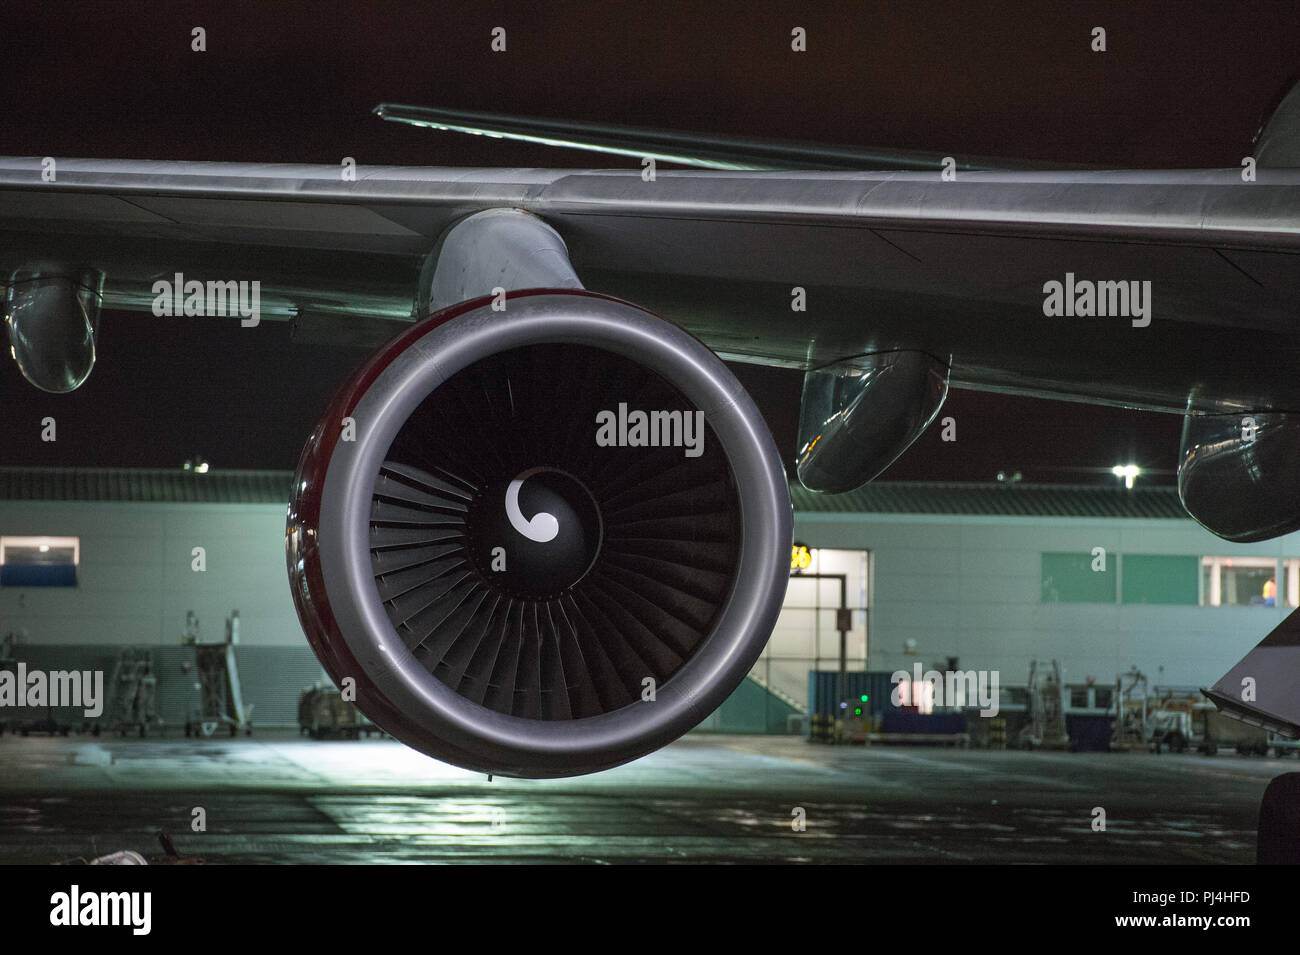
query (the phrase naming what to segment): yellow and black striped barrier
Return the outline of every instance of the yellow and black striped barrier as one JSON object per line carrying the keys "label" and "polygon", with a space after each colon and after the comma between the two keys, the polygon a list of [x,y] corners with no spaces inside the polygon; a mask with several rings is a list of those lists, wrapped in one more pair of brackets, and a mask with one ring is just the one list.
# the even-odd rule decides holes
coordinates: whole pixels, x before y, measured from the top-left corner
{"label": "yellow and black striped barrier", "polygon": [[814,742],[831,743],[835,742],[835,720],[831,715],[814,713],[810,718],[810,740]]}

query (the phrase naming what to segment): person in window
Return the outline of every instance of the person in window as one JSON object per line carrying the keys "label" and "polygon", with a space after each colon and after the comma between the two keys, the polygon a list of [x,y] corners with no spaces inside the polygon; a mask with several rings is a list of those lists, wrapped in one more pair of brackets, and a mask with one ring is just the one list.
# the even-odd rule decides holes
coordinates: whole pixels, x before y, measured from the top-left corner
{"label": "person in window", "polygon": [[1275,580],[1271,578],[1264,583],[1262,592],[1263,598],[1263,604],[1266,606],[1276,606],[1276,600],[1277,588]]}

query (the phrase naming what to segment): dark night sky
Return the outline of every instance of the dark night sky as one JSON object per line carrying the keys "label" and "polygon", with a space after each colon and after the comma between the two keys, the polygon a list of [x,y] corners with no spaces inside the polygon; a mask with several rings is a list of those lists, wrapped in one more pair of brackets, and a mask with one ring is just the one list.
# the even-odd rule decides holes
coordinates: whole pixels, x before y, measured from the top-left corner
{"label": "dark night sky", "polygon": [[[388,101],[764,137],[1127,166],[1237,166],[1254,133],[1295,75],[1300,6],[1268,3],[1125,3],[1072,5],[699,3],[361,4],[166,3],[140,9],[83,0],[74,4],[4,4],[0,19],[0,155],[338,163],[344,155],[366,164],[636,167],[619,159],[389,125],[369,115],[376,102]],[[329,395],[364,353],[291,343],[286,325],[264,322],[256,339],[238,330],[237,320],[177,319],[106,312],[100,325],[98,366],[85,386],[70,396],[45,396],[25,385],[11,361],[0,362],[0,463],[12,465],[175,465],[196,451],[220,467],[290,467]],[[888,480],[989,480],[998,469],[1021,470],[1028,481],[1114,481],[1107,468],[1124,458],[1160,470],[1153,480],[1172,480],[1181,421],[1171,416],[956,391],[944,412],[958,418],[958,442],[944,445],[933,430],[883,476]],[[740,368],[788,455],[793,453],[798,377],[760,368]],[[489,52],[490,29],[500,24],[508,30],[508,53]],[[789,53],[790,27],[808,29],[809,53]],[[60,440],[41,443],[38,420],[56,415]],[[1088,49],[1093,26],[1107,28],[1108,53]],[[207,53],[189,49],[193,26],[207,29]]]}

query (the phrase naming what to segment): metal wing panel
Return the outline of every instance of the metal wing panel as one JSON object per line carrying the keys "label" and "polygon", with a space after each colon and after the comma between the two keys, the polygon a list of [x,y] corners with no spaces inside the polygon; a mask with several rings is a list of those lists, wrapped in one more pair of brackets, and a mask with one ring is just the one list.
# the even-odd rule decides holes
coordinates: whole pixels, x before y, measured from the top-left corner
{"label": "metal wing panel", "polygon": [[[648,183],[637,172],[386,167],[360,167],[353,182],[344,180],[341,167],[91,160],[59,160],[56,183],[42,183],[39,159],[0,159],[1,214],[6,218],[56,206],[64,219],[77,211],[68,198],[72,194],[113,195],[149,211],[149,197],[186,196],[234,201],[243,197],[273,206],[217,216],[253,225],[276,226],[276,203],[314,201],[330,207],[359,205],[398,212],[407,231],[436,232],[448,215],[506,204],[544,214],[740,220],[763,223],[832,220],[845,225],[1087,237],[1289,249],[1300,248],[1300,170],[1260,170],[1258,182],[1243,183],[1237,170],[1105,172],[968,172],[947,183],[934,173],[752,172],[662,172]],[[180,216],[166,216],[167,203],[160,203],[159,214],[174,221],[201,224],[203,204],[170,208]],[[316,223],[315,230],[358,231],[340,211],[340,221]],[[11,191],[43,198],[40,203],[21,203]],[[105,213],[91,201],[86,202],[87,219]]]}
{"label": "metal wing panel", "polygon": [[[420,261],[451,221],[486,208],[516,206],[544,216],[566,238],[575,268],[589,287],[630,298],[675,319],[728,357],[805,367],[881,348],[919,348],[953,362],[953,384],[1182,411],[1188,399],[1209,411],[1242,400],[1254,407],[1300,409],[1300,387],[1275,359],[1295,347],[1300,243],[1300,170],[1259,170],[1257,182],[1243,182],[1239,171],[964,172],[948,183],[935,172],[661,172],[650,182],[634,171],[358,167],[353,182],[336,166],[58,160],[56,183],[41,182],[41,159],[0,159],[0,268],[7,272],[38,260],[93,265],[106,272],[106,307],[148,309],[153,280],[180,272],[199,278],[260,279],[266,316],[342,312],[360,318],[410,318]],[[1043,283],[1069,273],[1092,280],[1151,280],[1154,322],[1141,330],[1120,319],[1050,319],[1043,314]],[[789,290],[798,284],[808,292],[808,311],[793,314]]]}

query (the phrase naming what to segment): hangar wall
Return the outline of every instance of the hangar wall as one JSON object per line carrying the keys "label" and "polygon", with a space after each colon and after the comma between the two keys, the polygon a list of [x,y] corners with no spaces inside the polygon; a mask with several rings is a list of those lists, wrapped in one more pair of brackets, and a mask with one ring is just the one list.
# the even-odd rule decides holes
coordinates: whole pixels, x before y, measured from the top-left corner
{"label": "hangar wall", "polygon": [[[1288,614],[1290,607],[1169,605],[1126,603],[1063,603],[1042,601],[1042,553],[1059,552],[1090,554],[1094,547],[1105,547],[1110,559],[1128,554],[1300,557],[1300,533],[1248,546],[1223,542],[1188,519],[1162,519],[929,515],[796,513],[795,536],[814,547],[860,548],[872,551],[874,580],[868,669],[910,671],[917,660],[927,667],[957,656],[960,669],[1000,670],[1002,683],[1025,683],[1031,660],[1059,660],[1066,682],[1080,682],[1093,675],[1103,686],[1134,664],[1159,685],[1209,685],[1224,673]],[[907,639],[916,640],[916,654],[903,652]]]}
{"label": "hangar wall", "polygon": [[[26,630],[23,642],[30,645],[73,644],[175,646],[180,643],[189,609],[198,614],[203,641],[224,640],[226,617],[237,608],[241,613],[241,646],[306,646],[290,595],[284,557],[285,506],[281,504],[151,503],[0,500],[0,534],[74,536],[81,538],[76,587],[0,588],[0,632]],[[205,571],[193,570],[193,548],[204,547]]]}
{"label": "hangar wall", "polygon": [[[941,666],[952,656],[962,669],[999,670],[1003,685],[1024,684],[1031,660],[1060,660],[1068,684],[1093,676],[1104,685],[1135,664],[1157,685],[1208,685],[1233,665],[1287,614],[1284,607],[1047,602],[1043,598],[1043,553],[1088,553],[1101,546],[1120,568],[1125,555],[1300,557],[1300,533],[1258,544],[1234,545],[1217,539],[1178,513],[1173,489],[1110,494],[1103,488],[1079,492],[1078,507],[1123,513],[1157,507],[1162,518],[1134,517],[894,512],[951,492],[916,486],[871,484],[873,500],[796,494],[795,538],[811,546],[845,551],[821,571],[849,572],[854,631],[850,635],[851,665],[876,671]],[[261,671],[260,655],[302,651],[304,665],[291,681],[294,696],[316,674],[289,595],[283,548],[287,472],[209,474],[217,480],[149,472],[101,471],[65,479],[98,482],[93,489],[61,485],[65,476],[13,470],[0,481],[0,535],[79,537],[80,555],[76,587],[0,587],[0,635],[18,630],[29,648],[116,648],[126,645],[178,648],[189,609],[200,617],[204,641],[222,640],[226,616],[236,608],[241,614],[241,662]],[[807,669],[833,669],[838,640],[832,621],[838,586],[808,581],[792,585],[784,617],[753,674],[758,685],[796,708],[805,703]],[[973,497],[997,493],[997,506],[1019,505],[1039,492],[1028,488],[961,491]],[[763,711],[783,726],[787,711],[764,699]],[[870,551],[870,577],[855,565],[852,551]],[[227,503],[191,498],[200,486],[206,496],[243,496]],[[193,547],[205,548],[206,570],[193,570]],[[268,684],[263,714],[283,692]],[[916,653],[903,652],[907,640],[915,640]],[[131,500],[102,499],[130,491]],[[905,504],[886,499],[911,494]]]}

